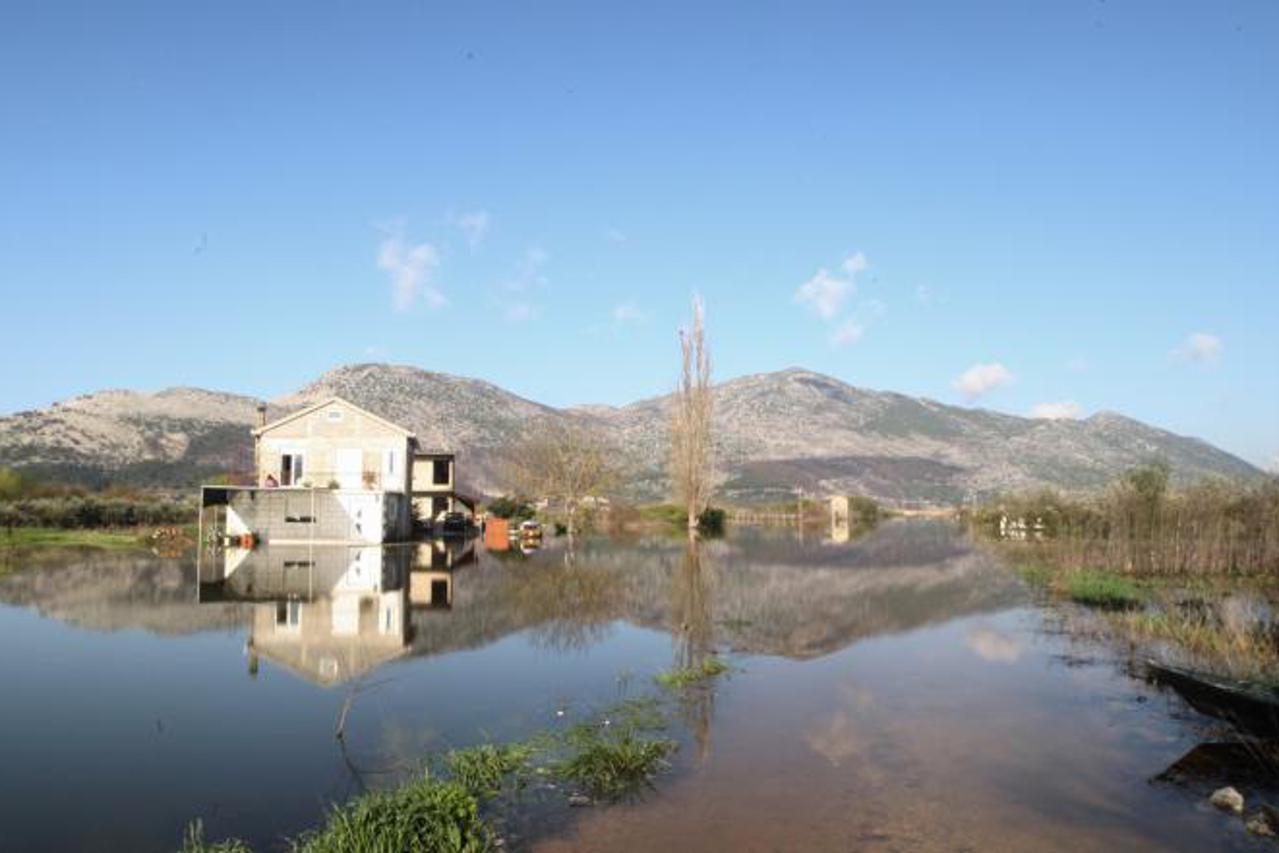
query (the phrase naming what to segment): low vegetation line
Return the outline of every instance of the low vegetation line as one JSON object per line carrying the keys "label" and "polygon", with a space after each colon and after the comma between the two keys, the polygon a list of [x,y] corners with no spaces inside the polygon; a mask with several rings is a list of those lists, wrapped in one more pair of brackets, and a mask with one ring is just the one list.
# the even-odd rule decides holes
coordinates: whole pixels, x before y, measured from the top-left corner
{"label": "low vegetation line", "polygon": [[0,530],[0,548],[65,547],[84,547],[110,549],[128,549],[145,547],[150,544],[150,531],[130,530],[74,529],[39,527],[17,527]]}

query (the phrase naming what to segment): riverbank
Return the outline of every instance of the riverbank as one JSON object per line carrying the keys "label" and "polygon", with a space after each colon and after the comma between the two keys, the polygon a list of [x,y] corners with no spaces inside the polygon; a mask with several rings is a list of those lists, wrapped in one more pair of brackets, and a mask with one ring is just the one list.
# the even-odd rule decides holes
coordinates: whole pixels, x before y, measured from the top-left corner
{"label": "riverbank", "polygon": [[1022,556],[1012,564],[1027,583],[1050,597],[1079,604],[1099,615],[1099,623],[1112,638],[1128,646],[1134,656],[1183,665],[1225,677],[1279,686],[1279,581],[1267,575],[1232,578],[1187,578],[1158,575],[1133,575],[1098,569],[1075,569],[1051,562],[1048,548],[1038,548],[1037,559],[1027,559],[1021,547]]}

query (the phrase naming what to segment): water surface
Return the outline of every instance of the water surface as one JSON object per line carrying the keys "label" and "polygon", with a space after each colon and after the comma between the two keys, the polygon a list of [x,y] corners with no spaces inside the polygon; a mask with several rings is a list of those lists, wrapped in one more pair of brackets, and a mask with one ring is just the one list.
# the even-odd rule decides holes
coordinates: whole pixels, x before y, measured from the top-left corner
{"label": "water surface", "polygon": [[745,529],[690,552],[682,541],[658,538],[587,541],[570,556],[558,545],[530,555],[488,553],[479,544],[350,549],[268,549],[201,560],[100,552],[44,553],[0,579],[0,709],[0,818],[6,850],[172,850],[190,819],[200,816],[210,837],[240,836],[267,850],[320,820],[327,804],[402,778],[435,751],[485,740],[514,738],[580,718],[621,698],[652,691],[655,673],[717,651],[734,664],[733,674],[681,706],[678,759],[653,793],[640,802],[591,809],[545,808],[509,829],[509,847],[543,850],[1245,849],[1262,844],[1202,804],[1204,779],[1176,785],[1155,777],[1203,741],[1223,736],[1211,724],[1129,675],[1112,649],[1062,630],[1062,613],[1038,603],[1009,570],[944,523],[895,520],[854,541]]}

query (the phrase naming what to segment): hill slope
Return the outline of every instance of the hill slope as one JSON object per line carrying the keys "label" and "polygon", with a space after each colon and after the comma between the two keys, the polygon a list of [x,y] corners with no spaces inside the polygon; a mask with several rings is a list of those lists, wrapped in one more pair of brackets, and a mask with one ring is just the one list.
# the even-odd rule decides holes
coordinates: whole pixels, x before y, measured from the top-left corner
{"label": "hill slope", "polygon": [[[807,370],[793,369],[732,379],[715,388],[718,467],[725,495],[733,501],[787,497],[798,484],[810,492],[863,493],[887,499],[949,502],[976,493],[1047,486],[1076,489],[1102,486],[1124,469],[1156,456],[1167,458],[1179,479],[1260,477],[1255,467],[1200,440],[1176,435],[1116,414],[1101,413],[1084,420],[1037,420],[856,387]],[[504,457],[524,436],[551,422],[573,420],[612,441],[636,471],[630,479],[636,497],[653,499],[665,493],[663,466],[670,397],[653,398],[619,408],[594,406],[563,410],[528,401],[487,382],[401,366],[362,364],[332,370],[304,388],[270,403],[271,418],[335,394],[413,429],[425,445],[458,451],[461,480],[475,491],[501,492]],[[154,394],[111,390],[0,418],[0,464],[24,466],[42,473],[93,480],[116,479],[170,485],[190,485],[214,471],[247,468],[252,455],[248,429],[254,421],[256,401],[248,397],[179,387]]]}

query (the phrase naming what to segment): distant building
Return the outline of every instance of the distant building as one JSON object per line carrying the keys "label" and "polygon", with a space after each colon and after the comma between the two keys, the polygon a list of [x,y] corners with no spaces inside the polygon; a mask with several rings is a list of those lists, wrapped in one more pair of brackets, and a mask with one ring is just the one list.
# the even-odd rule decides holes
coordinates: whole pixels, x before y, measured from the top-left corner
{"label": "distant building", "polygon": [[455,455],[442,451],[421,451],[414,432],[335,396],[268,423],[263,422],[253,431],[255,467],[253,487],[205,486],[202,490],[202,522],[204,508],[225,507],[221,530],[230,537],[253,536],[256,540],[280,543],[383,543],[409,540],[415,523],[429,525],[463,505],[473,508],[473,502],[456,495]]}

